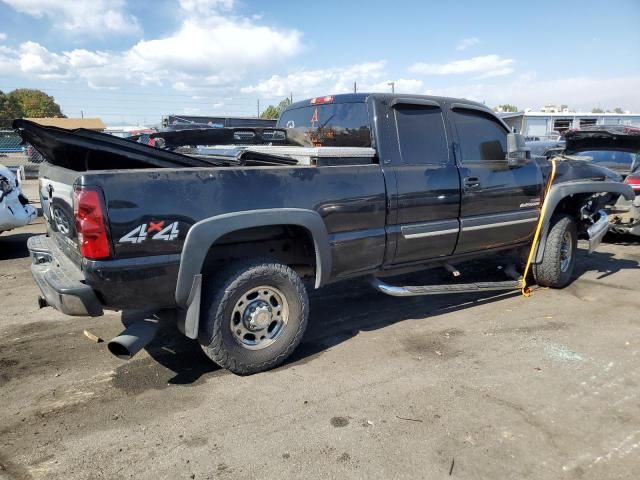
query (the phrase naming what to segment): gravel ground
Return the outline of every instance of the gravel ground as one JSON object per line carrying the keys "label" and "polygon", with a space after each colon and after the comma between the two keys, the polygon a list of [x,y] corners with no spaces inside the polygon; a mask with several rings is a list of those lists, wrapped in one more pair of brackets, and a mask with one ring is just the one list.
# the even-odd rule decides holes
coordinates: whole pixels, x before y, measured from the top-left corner
{"label": "gravel ground", "polygon": [[[250,377],[237,377],[210,364],[197,346],[166,326],[151,346],[127,363],[108,355],[105,343],[94,343],[82,334],[85,328],[105,339],[117,335],[133,312],[111,313],[97,319],[66,317],[49,308],[37,310],[37,290],[29,275],[25,239],[44,228],[38,224],[0,236],[0,479],[96,479],[103,478],[170,479],[293,478],[579,479],[640,478],[640,298],[638,294],[640,241],[615,238],[590,257],[581,249],[575,281],[563,291],[537,289],[532,297],[463,295],[405,299],[386,298],[356,281],[334,285],[312,295],[311,326],[302,344],[285,366]],[[413,277],[426,282],[424,274]]]}

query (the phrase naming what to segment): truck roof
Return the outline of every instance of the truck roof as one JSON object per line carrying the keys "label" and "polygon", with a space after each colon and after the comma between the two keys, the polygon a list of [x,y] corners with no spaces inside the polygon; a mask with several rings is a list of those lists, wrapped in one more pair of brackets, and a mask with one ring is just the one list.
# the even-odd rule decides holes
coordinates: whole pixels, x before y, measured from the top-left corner
{"label": "truck roof", "polygon": [[[364,93],[357,93],[339,94],[333,95],[333,101],[330,103],[347,103],[364,102],[370,97],[374,97],[383,100],[391,100],[397,98],[408,98],[429,100],[439,102],[448,102],[450,103],[461,102],[485,109],[491,111],[487,106],[481,103],[461,98],[425,95],[394,93]],[[310,106],[310,101],[313,97],[293,103],[286,109],[292,109]]]}

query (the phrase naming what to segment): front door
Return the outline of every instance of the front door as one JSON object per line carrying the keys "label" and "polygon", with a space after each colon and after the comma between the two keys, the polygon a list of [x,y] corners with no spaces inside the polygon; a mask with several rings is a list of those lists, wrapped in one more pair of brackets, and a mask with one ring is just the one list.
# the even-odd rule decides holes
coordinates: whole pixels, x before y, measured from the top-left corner
{"label": "front door", "polygon": [[459,158],[462,189],[461,216],[461,233],[455,253],[459,254],[493,248],[525,241],[533,234],[538,216],[542,190],[542,177],[540,169],[536,162],[532,160],[521,166],[511,167],[506,162],[506,137],[508,132],[498,119],[489,113],[470,105],[453,104],[449,113],[457,131],[457,143],[456,154]]}
{"label": "front door", "polygon": [[458,237],[459,225],[460,184],[458,171],[451,150],[441,106],[434,101],[414,99],[396,99],[392,105],[392,109],[395,120],[401,161],[395,168],[395,175],[397,190],[397,224],[392,226],[396,240],[396,248],[393,264],[408,264],[428,259],[452,254]]}

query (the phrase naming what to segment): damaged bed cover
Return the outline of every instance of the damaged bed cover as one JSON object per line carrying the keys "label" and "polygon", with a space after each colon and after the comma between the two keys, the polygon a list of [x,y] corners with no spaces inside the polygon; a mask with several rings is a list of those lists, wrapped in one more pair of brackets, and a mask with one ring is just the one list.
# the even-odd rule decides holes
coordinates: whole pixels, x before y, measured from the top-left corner
{"label": "damaged bed cover", "polygon": [[54,127],[46,127],[24,119],[18,119],[13,121],[13,128],[18,130],[24,142],[31,144],[51,164],[78,171],[117,169],[207,167],[218,166],[263,165],[289,165],[298,163],[289,158],[280,158],[276,155],[262,154],[260,158],[246,158],[244,150],[239,149],[232,151],[204,154],[187,155],[146,145],[106,134],[85,129],[70,130]]}

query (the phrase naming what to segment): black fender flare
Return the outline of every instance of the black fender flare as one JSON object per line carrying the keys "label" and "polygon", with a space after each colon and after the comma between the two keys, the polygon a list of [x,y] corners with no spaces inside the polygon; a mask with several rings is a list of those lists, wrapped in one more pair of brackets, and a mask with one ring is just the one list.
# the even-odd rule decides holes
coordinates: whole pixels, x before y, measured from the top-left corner
{"label": "black fender flare", "polygon": [[328,282],[331,272],[332,262],[327,229],[320,215],[312,210],[292,208],[279,208],[277,209],[263,209],[243,211],[223,214],[202,220],[193,225],[188,232],[182,250],[175,295],[177,304],[181,308],[187,307],[194,300],[192,291],[199,283],[203,265],[207,254],[211,246],[221,237],[226,234],[243,229],[273,225],[293,225],[302,227],[309,231],[313,239],[316,259],[316,268],[315,289]]}
{"label": "black fender flare", "polygon": [[565,198],[575,194],[594,193],[611,193],[623,195],[625,199],[630,200],[635,199],[635,194],[631,186],[623,183],[610,181],[572,181],[553,185],[550,189],[545,200],[545,209],[546,213],[544,219],[542,220],[541,233],[533,263],[537,264],[542,263],[550,223],[553,213],[561,201]]}

